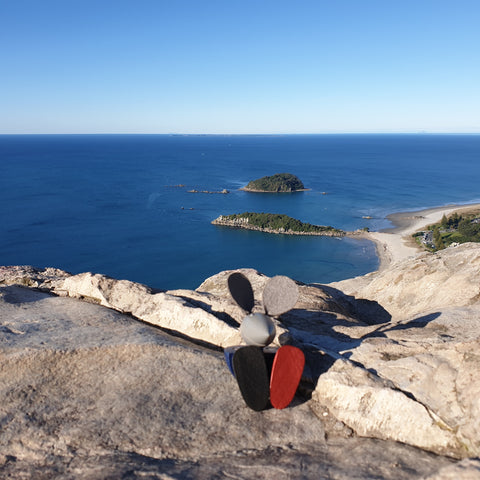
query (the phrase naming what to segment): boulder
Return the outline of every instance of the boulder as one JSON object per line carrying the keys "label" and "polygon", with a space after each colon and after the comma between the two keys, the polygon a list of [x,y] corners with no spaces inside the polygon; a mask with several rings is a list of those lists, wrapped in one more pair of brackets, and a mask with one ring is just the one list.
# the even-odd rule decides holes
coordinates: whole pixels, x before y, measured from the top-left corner
{"label": "boulder", "polygon": [[[358,434],[401,441],[440,453],[459,457],[480,456],[480,405],[477,399],[480,393],[480,380],[477,373],[480,369],[480,289],[480,244],[465,244],[441,251],[435,254],[425,253],[393,265],[387,270],[366,276],[356,285],[361,287],[356,290],[352,281],[338,282],[328,287],[341,290],[353,307],[366,300],[373,302],[392,316],[389,322],[375,326],[360,326],[338,325],[334,330],[344,335],[344,342],[330,342],[327,346],[342,357],[329,370],[320,374],[313,399],[336,415]],[[327,345],[322,339],[313,337],[309,340],[319,349]],[[374,385],[369,383],[373,374],[376,380]],[[413,413],[411,401],[417,404]]]}
{"label": "boulder", "polygon": [[414,257],[393,264],[385,270],[365,276],[366,281],[356,281],[348,280],[331,284],[335,288],[358,299],[366,299],[376,302],[389,312],[393,319],[403,319],[456,306],[465,306],[477,304],[480,298],[480,243],[465,243],[442,250],[435,253],[424,252]]}

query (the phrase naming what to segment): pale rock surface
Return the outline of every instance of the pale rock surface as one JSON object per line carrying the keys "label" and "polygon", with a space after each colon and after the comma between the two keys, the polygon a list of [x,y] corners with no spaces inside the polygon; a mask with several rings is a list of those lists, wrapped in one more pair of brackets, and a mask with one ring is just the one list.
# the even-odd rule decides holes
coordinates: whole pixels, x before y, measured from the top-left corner
{"label": "pale rock surface", "polygon": [[476,459],[467,459],[457,463],[441,468],[439,471],[429,476],[424,480],[478,480],[480,477],[480,460]]}
{"label": "pale rock surface", "polygon": [[323,421],[299,398],[290,409],[255,412],[246,407],[224,362],[222,353],[171,336],[152,326],[137,321],[130,316],[97,305],[13,285],[0,287],[0,425],[0,474],[1,478],[64,479],[145,478],[169,479],[178,478],[242,478],[269,479],[342,478],[365,479],[369,478],[402,479],[430,475],[451,464],[451,460],[397,443],[368,439],[335,437],[332,432],[327,441]]}
{"label": "pale rock surface", "polygon": [[[156,458],[196,458],[202,455],[213,455],[223,451],[234,452],[249,448],[259,450],[272,446],[288,446],[301,449],[306,445],[325,445],[322,424],[314,421],[314,417],[307,405],[300,405],[282,412],[271,410],[255,416],[244,405],[235,383],[223,360],[223,354],[180,340],[124,315],[95,305],[11,286],[0,287],[2,320],[2,359],[0,379],[2,431],[0,439],[3,453],[22,458],[38,459],[48,451],[56,455],[68,456],[85,453],[99,455],[115,449],[134,452]],[[26,305],[29,313],[25,320]]]}
{"label": "pale rock surface", "polygon": [[383,328],[367,339],[357,348],[353,350],[350,359],[360,363],[367,369],[375,370],[376,374],[393,382],[396,388],[408,393],[419,403],[426,406],[432,416],[445,431],[453,432],[464,451],[463,455],[478,454],[480,450],[480,403],[476,399],[480,398],[480,382],[478,376],[480,369],[480,304],[475,306],[451,308],[419,318],[415,318]]}
{"label": "pale rock surface", "polygon": [[[378,409],[386,393],[385,389],[364,392],[365,381],[359,383],[357,371],[351,366],[339,376],[336,366],[320,376],[314,398],[332,411],[359,434],[394,439],[434,451],[457,456],[478,456],[480,451],[480,380],[478,375],[480,365],[480,244],[466,244],[433,254],[425,253],[411,259],[392,265],[388,270],[366,276],[370,280],[357,283],[357,290],[353,289],[352,280],[329,285],[347,293],[352,304],[364,299],[375,301],[392,316],[391,322],[373,328],[342,328],[345,335],[350,330],[358,340],[349,347],[339,342],[335,350],[344,357],[372,373],[379,379],[390,382],[393,390],[387,393],[392,396],[401,392],[424,408],[433,421],[433,431],[426,416],[423,421],[417,416],[404,416],[404,428],[397,429],[391,419],[392,412],[400,419],[395,410],[401,401],[391,402],[391,408]],[[376,411],[374,416],[352,414],[351,402],[361,402],[366,411]],[[413,430],[404,438],[410,421],[421,432],[430,432],[427,436],[415,435]],[[322,340],[313,338],[310,342],[321,348]],[[442,434],[433,432],[439,428]]]}
{"label": "pale rock surface", "polygon": [[39,271],[30,267],[0,267],[0,284],[21,284],[50,291],[60,296],[66,296],[86,300],[121,312],[130,314],[139,319],[168,330],[174,331],[193,339],[223,347],[241,343],[241,337],[238,331],[238,323],[225,311],[236,310],[229,299],[214,299],[207,294],[203,295],[181,290],[174,292],[156,292],[144,285],[126,280],[117,280],[100,274],[84,273],[75,275],[56,269],[47,269]]}
{"label": "pale rock surface", "polygon": [[334,416],[348,425],[359,435],[364,436],[394,440],[430,450],[434,450],[438,453],[453,456],[462,450],[454,431],[444,424],[434,412],[403,392],[395,388],[391,383],[380,378],[364,369],[344,360],[337,360],[329,370],[319,378],[312,400],[320,405],[325,406]]}
{"label": "pale rock surface", "polygon": [[[286,410],[298,411],[299,438],[305,437],[305,444],[286,451],[287,439],[266,433],[270,420],[285,429],[282,419],[285,411],[261,412],[269,421],[260,426],[262,442],[252,444],[260,464],[270,455],[291,474],[291,465],[301,457],[305,461],[307,477],[317,478],[310,468],[313,456],[330,468],[332,458],[343,451],[344,476],[333,468],[331,478],[400,478],[410,467],[415,477],[448,478],[451,458],[471,457],[455,466],[462,475],[475,475],[478,470],[477,458],[480,454],[480,354],[480,267],[480,244],[466,244],[434,254],[425,254],[394,264],[388,269],[360,278],[323,286],[298,284],[300,297],[294,309],[276,319],[277,333],[276,344],[293,343],[304,349],[307,361],[301,392],[313,392],[311,400]],[[134,368],[141,373],[143,360],[161,373],[168,392],[177,392],[201,405],[200,410],[207,408],[190,389],[202,391],[191,374],[177,385],[170,386],[194,364],[206,369],[201,379],[211,383],[216,371],[224,367],[221,352],[215,352],[215,348],[241,343],[238,327],[245,314],[229,296],[226,280],[231,272],[222,272],[208,279],[195,291],[155,292],[142,285],[91,274],[72,275],[53,269],[40,271],[27,267],[0,267],[0,285],[21,284],[66,296],[87,299],[159,326],[201,344],[196,346],[177,340],[178,345],[137,347],[135,341],[115,347],[108,344],[109,335],[87,334],[99,342],[88,355],[81,356],[82,347],[73,355],[85,371],[92,368],[89,359],[109,371],[106,364],[120,362],[128,370],[131,359],[141,358]],[[196,448],[197,437],[189,432],[186,439],[171,434],[162,447],[146,447],[139,432],[129,437],[120,425],[114,441],[108,440],[104,450],[92,450],[92,456],[109,457],[118,438],[122,439],[120,450],[159,459],[175,458],[178,463],[170,471],[193,471],[191,463],[202,457],[206,465],[217,465],[213,451],[203,446]],[[71,377],[61,371],[65,365],[71,374],[70,352],[59,353],[54,347],[54,358],[42,352],[24,373],[18,363],[5,373],[22,372],[25,386],[34,384],[29,372],[36,371],[36,377],[46,376],[33,366],[42,361],[57,380],[44,391],[54,390]],[[399,463],[402,468],[386,468],[385,456],[395,457],[405,443],[418,448],[410,452],[435,452],[436,467],[421,472],[413,454],[401,453],[410,463]],[[254,311],[262,311],[261,294],[268,278],[252,269],[242,269],[254,288],[256,303]],[[235,383],[226,370],[211,395],[227,395],[227,404],[239,395]],[[184,420],[168,419],[175,425],[198,413],[175,405],[171,393],[166,393],[166,407]],[[31,418],[40,419],[36,430],[43,432],[46,424],[41,415],[21,418],[9,413],[28,432],[26,446],[37,437],[29,431]],[[104,420],[98,419],[84,428],[91,432],[87,441],[81,436],[80,445],[106,434],[97,427]],[[24,327],[2,322],[3,334],[17,342]],[[24,318],[38,302],[21,301],[17,307],[19,318]],[[224,427],[234,413],[223,404],[217,404],[219,409],[227,408],[216,425]],[[20,343],[14,358],[41,353]],[[38,405],[37,395],[26,387],[17,398],[29,398],[32,405]],[[380,455],[378,473],[364,473],[371,467],[372,455]],[[80,337],[65,326],[64,337],[74,345]],[[142,379],[132,401],[139,402],[138,392],[154,388]],[[224,450],[221,459],[232,458],[232,465],[239,461],[238,453]],[[355,476],[349,466],[354,460],[367,468]],[[56,447],[62,457],[68,453],[62,436]],[[67,301],[102,308],[69,298],[50,297],[58,301]],[[121,383],[109,399],[115,403],[123,387]],[[112,412],[120,419],[133,405]],[[269,467],[263,478],[281,478]],[[245,471],[232,469],[226,473],[245,478]],[[167,376],[170,358],[178,375]],[[383,452],[366,451],[374,440]],[[74,413],[82,426],[86,421],[76,409]],[[198,476],[211,471],[206,468],[194,470]],[[358,447],[358,457],[345,453]],[[41,442],[30,449],[45,451]],[[281,452],[269,449],[269,445],[280,445]],[[103,414],[108,410],[107,403],[100,403]],[[124,463],[137,462],[137,458],[127,457]],[[149,426],[142,420],[138,423],[148,432]],[[53,411],[65,400],[55,400]],[[104,391],[92,382],[95,393]],[[155,435],[145,434],[150,443]],[[36,335],[44,335],[36,325]],[[204,436],[212,435],[198,427]],[[133,391],[136,380],[128,384]],[[150,394],[158,400],[159,392]],[[215,406],[213,416],[219,415]]]}
{"label": "pale rock surface", "polygon": [[427,252],[422,253],[412,258],[395,263],[386,270],[368,275],[366,283],[349,280],[329,284],[348,295],[352,295],[359,299],[366,299],[377,302],[388,311],[394,320],[409,318],[413,316],[437,311],[444,308],[477,304],[480,299],[480,243],[467,243],[442,250],[434,254]]}
{"label": "pale rock surface", "polygon": [[177,331],[189,337],[224,347],[224,346],[241,343],[238,330],[206,309],[202,309],[180,296],[162,292],[154,293],[146,286],[125,280],[116,280],[98,274],[84,273],[66,278],[54,291],[60,293],[65,292],[71,297],[92,299],[102,305],[125,313],[129,313],[140,319],[173,331]]}

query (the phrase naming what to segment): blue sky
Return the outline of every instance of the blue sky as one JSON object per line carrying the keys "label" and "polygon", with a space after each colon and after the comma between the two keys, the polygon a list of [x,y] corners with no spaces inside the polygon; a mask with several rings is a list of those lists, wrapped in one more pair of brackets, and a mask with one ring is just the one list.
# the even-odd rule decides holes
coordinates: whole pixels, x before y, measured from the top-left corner
{"label": "blue sky", "polygon": [[298,133],[363,132],[480,132],[480,1],[474,0],[321,0],[311,1],[189,0],[0,0],[0,133]]}

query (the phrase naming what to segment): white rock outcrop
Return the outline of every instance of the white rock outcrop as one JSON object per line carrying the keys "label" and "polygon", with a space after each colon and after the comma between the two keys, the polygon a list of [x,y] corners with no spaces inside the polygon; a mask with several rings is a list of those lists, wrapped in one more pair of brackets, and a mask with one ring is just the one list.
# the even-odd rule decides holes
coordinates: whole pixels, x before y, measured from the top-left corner
{"label": "white rock outcrop", "polygon": [[241,337],[238,331],[238,323],[225,311],[239,313],[230,299],[212,299],[210,295],[184,291],[156,293],[144,285],[126,280],[117,280],[100,274],[84,273],[75,275],[56,269],[36,270],[31,267],[0,267],[0,284],[19,284],[36,287],[59,295],[82,299],[131,315],[141,320],[184,335],[194,340],[202,341],[223,347],[241,343]]}
{"label": "white rock outcrop", "polygon": [[461,307],[476,304],[480,301],[480,244],[467,243],[451,247],[433,254],[428,252],[421,253],[414,257],[394,264],[382,272],[367,275],[368,281],[364,286],[359,282],[348,280],[331,284],[346,294],[353,295],[358,299],[367,299],[377,302],[392,315],[393,320],[410,318],[413,316],[457,306]]}
{"label": "white rock outcrop", "polygon": [[[1,402],[2,442],[5,468],[10,475],[16,471],[8,457],[38,459],[50,448],[63,458],[84,448],[93,455],[110,455],[114,448],[159,459],[176,458],[188,463],[212,454],[229,437],[239,448],[265,452],[273,445],[285,449],[290,437],[295,448],[283,458],[294,458],[327,448],[333,456],[332,438],[348,450],[356,442],[380,442],[386,453],[391,446],[407,445],[435,455],[436,469],[417,470],[419,477],[449,478],[450,472],[477,475],[480,452],[480,244],[465,244],[433,254],[425,253],[360,278],[323,286],[298,284],[300,296],[294,309],[276,319],[277,333],[276,344],[293,343],[303,348],[307,361],[302,385],[303,403],[286,412],[268,411],[260,413],[261,423],[242,431],[241,422],[253,421],[250,412],[238,416],[237,409],[242,407],[234,381],[223,364],[221,347],[242,343],[238,328],[245,314],[230,297],[226,281],[230,272],[222,272],[204,281],[196,291],[182,290],[156,292],[140,284],[89,273],[74,275],[55,269],[37,270],[31,267],[0,267]],[[255,290],[255,311],[262,311],[261,295],[268,277],[250,269],[242,269]],[[178,335],[175,340],[139,334],[152,327],[135,321],[136,318]],[[99,325],[93,312],[71,321],[81,307],[105,312]],[[162,388],[154,390],[152,372],[157,372]],[[381,474],[381,478],[402,478],[400,471]],[[165,440],[154,446],[161,429],[166,429]],[[132,408],[137,415],[118,425],[118,418],[127,418]],[[162,405],[160,417],[149,404]],[[238,455],[224,449],[221,458]],[[451,459],[471,459],[453,465]],[[122,390],[130,393],[120,400]],[[91,412],[88,420],[81,411]]]}
{"label": "white rock outcrop", "polygon": [[290,409],[255,412],[245,406],[234,379],[226,367],[222,353],[166,334],[157,328],[134,320],[131,316],[73,298],[59,297],[33,289],[5,284],[0,286],[0,478],[56,478],[82,479],[125,478],[261,478],[267,479],[344,478],[368,479],[373,477],[396,480],[429,475],[452,464],[452,460],[427,453],[401,444],[357,437],[343,438],[333,418],[331,440],[326,439],[327,422],[316,417],[309,403],[299,398]]}

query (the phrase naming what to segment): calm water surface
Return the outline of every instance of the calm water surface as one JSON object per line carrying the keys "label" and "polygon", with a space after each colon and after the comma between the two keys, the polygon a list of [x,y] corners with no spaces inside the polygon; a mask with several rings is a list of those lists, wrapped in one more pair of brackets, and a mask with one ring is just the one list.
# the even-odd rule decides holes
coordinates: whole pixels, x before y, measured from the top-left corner
{"label": "calm water surface", "polygon": [[[287,136],[49,135],[2,135],[0,139],[0,265],[29,264],[39,267],[54,266],[76,273],[91,271],[145,283],[161,289],[195,288],[207,277],[225,269],[253,267],[269,275],[283,274],[302,281],[326,283],[366,273],[376,269],[378,264],[373,243],[362,240],[283,236],[217,227],[209,223],[219,215],[248,211],[282,213],[313,224],[330,225],[348,230],[367,227],[373,230],[389,227],[386,214],[454,203],[467,203],[480,201],[480,135],[297,135]],[[310,190],[291,194],[253,194],[238,190],[250,180],[279,172],[290,172],[299,176]],[[190,189],[220,191],[225,188],[231,191],[228,195],[189,193]]]}

